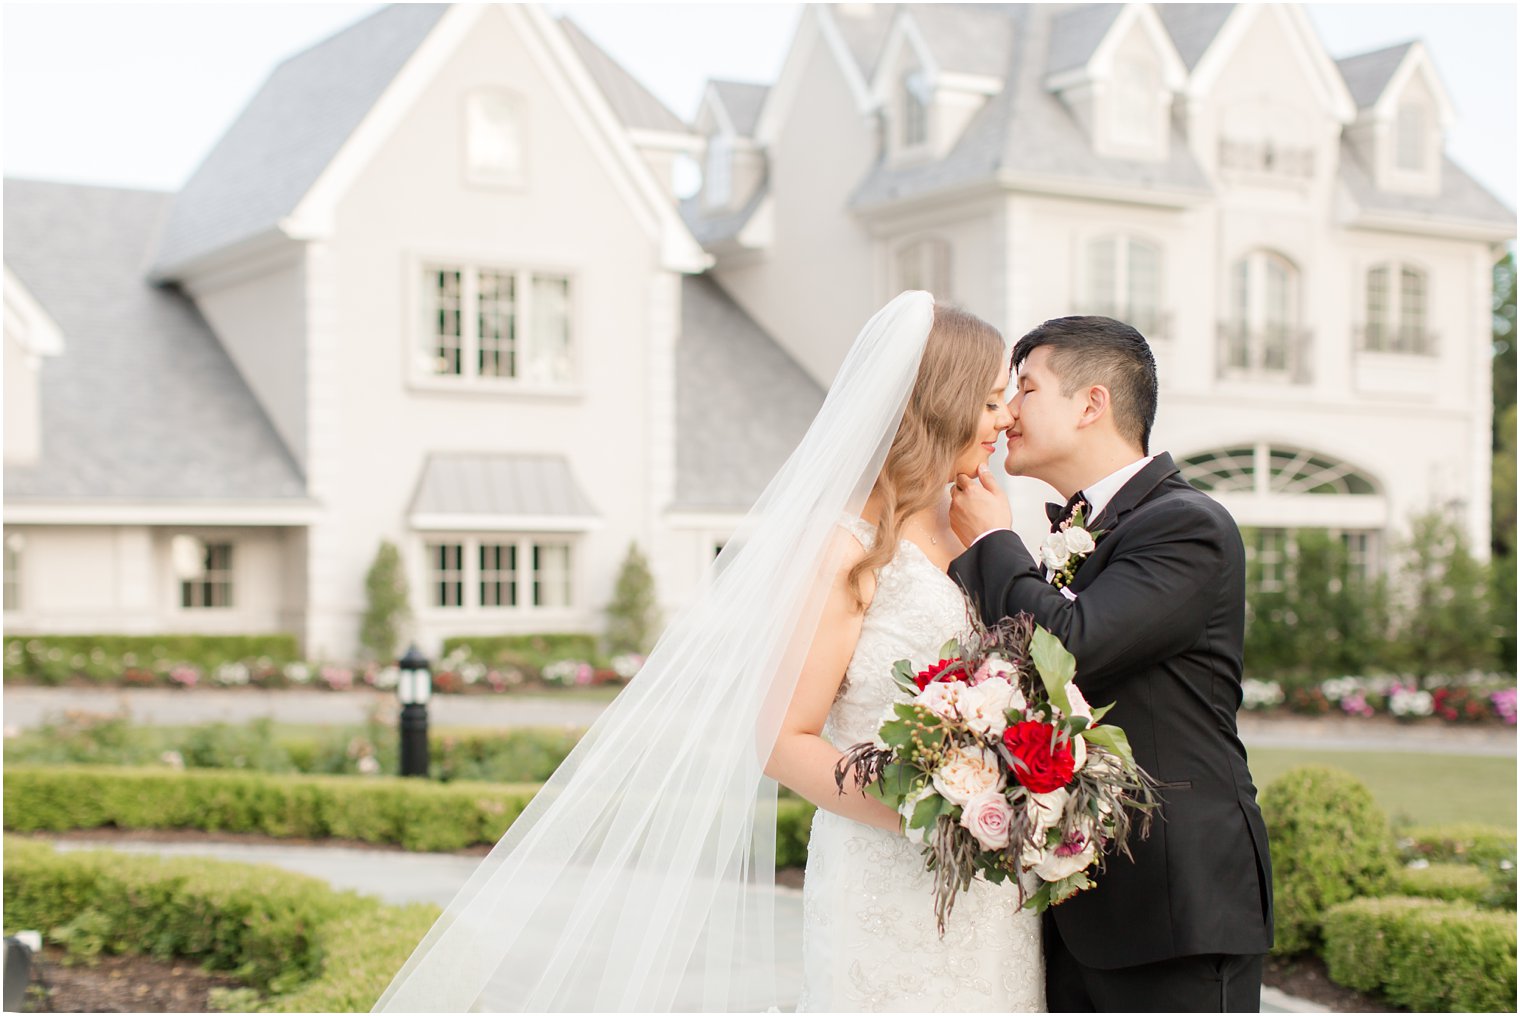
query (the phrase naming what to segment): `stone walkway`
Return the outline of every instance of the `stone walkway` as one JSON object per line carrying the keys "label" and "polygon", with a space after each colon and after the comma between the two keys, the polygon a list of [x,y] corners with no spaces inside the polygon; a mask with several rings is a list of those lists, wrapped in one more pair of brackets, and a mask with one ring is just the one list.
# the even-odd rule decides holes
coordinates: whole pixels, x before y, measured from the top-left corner
{"label": "stone walkway", "polygon": [[[358,849],[253,844],[128,842],[53,840],[54,846],[63,851],[98,849],[165,856],[201,856],[245,863],[263,863],[324,879],[337,888],[355,890],[394,903],[429,901],[445,907],[476,867],[481,858],[453,855]],[[790,935],[778,942],[778,954],[796,958],[800,961],[782,964],[775,973],[784,1012],[793,1010],[801,983],[800,955],[801,891],[777,886],[775,898],[777,925]],[[1263,989],[1262,1012],[1324,1012],[1325,1008],[1270,988]]]}
{"label": "stone walkway", "polygon": [[[342,725],[361,724],[373,709],[391,717],[398,710],[394,695],[370,691],[339,693],[309,691],[213,690],[179,691],[168,689],[101,690],[85,688],[6,687],[3,694],[4,726],[23,730],[40,725],[48,715],[80,710],[95,713],[127,712],[139,723],[167,725],[246,721],[266,716],[283,723]],[[1248,747],[1312,748],[1322,750],[1377,750],[1516,757],[1516,728],[1491,726],[1461,727],[1429,722],[1404,725],[1386,718],[1364,719],[1335,716],[1312,718],[1290,716],[1268,717],[1247,713],[1240,715],[1241,735]],[[607,702],[568,697],[503,695],[499,696],[435,696],[429,710],[432,725],[498,728],[555,726],[588,727],[607,706]]]}

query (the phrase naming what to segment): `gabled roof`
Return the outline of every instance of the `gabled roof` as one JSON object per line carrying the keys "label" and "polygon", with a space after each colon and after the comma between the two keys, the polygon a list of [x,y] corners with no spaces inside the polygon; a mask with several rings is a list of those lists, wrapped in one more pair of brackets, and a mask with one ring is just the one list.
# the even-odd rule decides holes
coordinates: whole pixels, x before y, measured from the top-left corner
{"label": "gabled roof", "polygon": [[[1011,42],[1002,91],[987,100],[943,159],[917,164],[895,164],[885,159],[870,170],[850,200],[853,207],[863,208],[920,194],[991,182],[1006,174],[1061,181],[1122,185],[1178,195],[1207,194],[1212,188],[1185,141],[1174,133],[1165,161],[1156,162],[1096,155],[1088,135],[1059,97],[1045,87],[1055,21],[1067,13],[1061,8],[1035,3],[1001,8],[1010,21]],[[927,6],[916,16],[926,21],[936,16],[937,7]]]}
{"label": "gabled roof", "polygon": [[1465,225],[1504,231],[1506,236],[1514,237],[1516,214],[1458,165],[1443,153],[1439,193],[1427,195],[1393,192],[1377,187],[1370,169],[1363,163],[1356,146],[1347,141],[1342,141],[1339,162],[1340,180],[1357,206],[1365,212],[1390,214],[1406,220],[1423,221],[1433,225]]}
{"label": "gabled roof", "polygon": [[575,51],[621,122],[630,129],[669,133],[688,134],[690,128],[570,19],[562,16],[558,22]]}
{"label": "gabled roof", "polygon": [[824,390],[707,275],[682,278],[682,327],[677,349],[677,477],[673,509],[747,512],[797,445],[823,403]]}
{"label": "gabled roof", "polygon": [[1012,25],[1007,4],[916,4],[901,5],[916,26],[939,71],[982,76],[1001,76],[1006,67]]}
{"label": "gabled roof", "polygon": [[872,3],[823,4],[862,77],[867,80],[871,79],[896,13],[896,5]]}
{"label": "gabled roof", "polygon": [[1358,109],[1364,109],[1376,104],[1415,43],[1411,41],[1394,46],[1337,60],[1337,65]]}
{"label": "gabled roof", "polygon": [[1217,36],[1237,5],[1226,3],[1160,3],[1154,5],[1180,56],[1189,70],[1194,68]]}
{"label": "gabled roof", "polygon": [[769,86],[729,80],[711,79],[709,84],[728,116],[737,135],[741,137],[753,137],[765,99],[769,92]]}
{"label": "gabled roof", "polygon": [[4,262],[61,328],[65,341],[63,354],[43,360],[40,385],[41,453],[37,465],[4,468],[5,502],[305,502],[305,486],[301,473],[254,396],[194,305],[176,289],[155,287],[143,280],[143,263],[171,198],[162,193],[7,179],[4,185]]}
{"label": "gabled roof", "polygon": [[1081,4],[1056,16],[1051,24],[1049,53],[1046,73],[1050,75],[1085,66],[1090,61],[1123,9],[1123,4]]}
{"label": "gabled roof", "polygon": [[177,266],[208,253],[269,232],[298,205],[431,30],[449,9],[449,4],[393,4],[280,63],[175,197],[153,261],[153,271],[167,275]]}

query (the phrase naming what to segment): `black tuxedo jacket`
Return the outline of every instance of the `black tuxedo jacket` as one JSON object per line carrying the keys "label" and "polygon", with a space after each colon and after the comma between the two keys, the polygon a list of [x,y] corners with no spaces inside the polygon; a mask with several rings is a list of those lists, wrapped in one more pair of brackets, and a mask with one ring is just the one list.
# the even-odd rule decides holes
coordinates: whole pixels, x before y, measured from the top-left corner
{"label": "black tuxedo jacket", "polygon": [[1272,944],[1271,870],[1267,836],[1235,719],[1241,702],[1245,601],[1244,550],[1237,526],[1224,508],[1180,478],[1170,456],[1163,452],[1125,484],[1090,526],[1105,532],[1074,575],[1071,601],[1047,581],[1018,536],[1006,531],[985,536],[952,563],[949,574],[972,596],[987,623],[1027,610],[1076,657],[1076,683],[1093,707],[1115,703],[1107,721],[1125,729],[1138,763],[1161,783],[1162,804],[1147,839],[1131,836],[1132,859],[1110,855],[1095,887],[1047,911],[1076,960],[1095,969],[1116,969],[1195,954],[1265,954]]}

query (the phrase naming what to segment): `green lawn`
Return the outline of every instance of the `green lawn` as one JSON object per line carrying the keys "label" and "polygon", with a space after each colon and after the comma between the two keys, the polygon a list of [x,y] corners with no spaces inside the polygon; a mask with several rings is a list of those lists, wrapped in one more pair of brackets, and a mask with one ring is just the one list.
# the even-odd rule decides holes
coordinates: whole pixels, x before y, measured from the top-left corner
{"label": "green lawn", "polygon": [[1396,826],[1476,822],[1512,829],[1516,826],[1516,762],[1515,758],[1424,754],[1401,752],[1318,751],[1289,748],[1258,748],[1249,750],[1250,767],[1259,789],[1290,769],[1304,765],[1323,765],[1348,772],[1364,782]]}

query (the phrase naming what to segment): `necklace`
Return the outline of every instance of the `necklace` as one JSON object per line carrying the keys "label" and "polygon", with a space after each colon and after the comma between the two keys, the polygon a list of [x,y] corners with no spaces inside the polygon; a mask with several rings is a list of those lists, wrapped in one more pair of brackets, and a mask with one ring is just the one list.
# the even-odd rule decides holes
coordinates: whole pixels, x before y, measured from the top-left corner
{"label": "necklace", "polygon": [[930,544],[936,546],[938,542],[936,536],[917,522],[910,523],[910,524],[920,529],[929,539]]}

